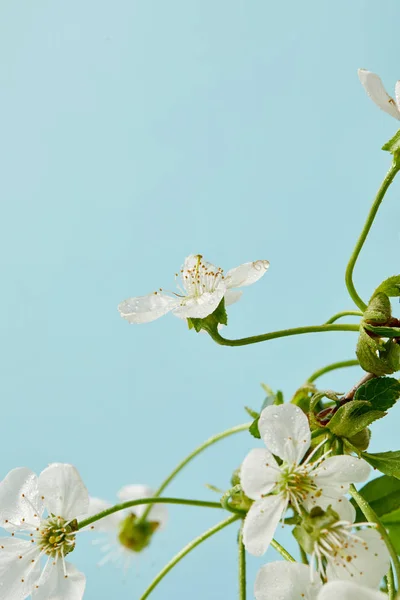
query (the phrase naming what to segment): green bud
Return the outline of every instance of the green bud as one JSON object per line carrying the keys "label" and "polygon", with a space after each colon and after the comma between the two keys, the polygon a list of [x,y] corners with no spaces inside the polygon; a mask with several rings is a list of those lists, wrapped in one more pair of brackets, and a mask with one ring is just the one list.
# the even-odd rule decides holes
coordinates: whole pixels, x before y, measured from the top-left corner
{"label": "green bud", "polygon": [[[237,490],[232,490],[230,505],[235,508],[248,511],[253,501],[247,497],[241,488]],[[231,479],[232,488],[238,487],[241,483],[240,476],[240,467],[233,472]]]}
{"label": "green bud", "polygon": [[370,441],[371,436],[371,432],[369,428],[365,428],[359,432],[355,435],[349,438],[349,442],[356,448],[360,451],[364,451],[368,448]]}
{"label": "green bud", "polygon": [[150,544],[153,533],[158,529],[160,523],[153,521],[142,521],[136,517],[135,513],[130,513],[123,521],[120,526],[120,529],[118,537],[120,543],[128,549],[134,552],[140,552]]}

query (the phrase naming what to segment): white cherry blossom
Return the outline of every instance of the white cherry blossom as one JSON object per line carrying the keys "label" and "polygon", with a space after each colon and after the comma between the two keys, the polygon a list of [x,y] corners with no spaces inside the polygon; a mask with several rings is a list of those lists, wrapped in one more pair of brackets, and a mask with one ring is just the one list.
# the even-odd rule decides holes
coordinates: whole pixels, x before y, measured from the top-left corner
{"label": "white cherry blossom", "polygon": [[278,561],[263,566],[259,571],[256,578],[254,590],[256,600],[270,600],[274,599],[287,600],[387,600],[387,596],[376,589],[358,583],[346,581],[337,581],[329,582],[323,585],[315,572],[310,578],[310,567],[303,564]]}
{"label": "white cherry blossom", "polygon": [[[83,596],[85,585],[85,576],[64,558],[75,548],[77,517],[86,513],[89,502],[88,492],[77,471],[72,465],[55,463],[45,469],[38,478],[29,468],[18,468],[11,470],[0,484],[0,526],[12,534],[8,537],[0,538],[0,600],[22,600],[31,595],[33,600],[80,600]],[[48,559],[43,569],[41,567],[41,557]]]}
{"label": "white cherry blossom", "polygon": [[242,291],[235,289],[253,284],[264,275],[269,266],[269,262],[265,260],[260,260],[243,264],[230,270],[225,275],[223,270],[204,260],[201,255],[191,255],[186,258],[180,273],[182,286],[178,286],[178,292],[166,292],[161,289],[145,296],[131,298],[122,302],[118,307],[121,316],[131,323],[139,324],[153,321],[169,312],[182,319],[193,318],[204,318],[213,313],[223,298],[225,298],[225,304],[229,305],[239,300]]}
{"label": "white cherry blossom", "polygon": [[[325,510],[329,505],[345,520],[350,522],[354,521],[354,508],[345,496],[349,489],[350,484],[366,480],[370,472],[370,468],[364,460],[348,456],[328,456],[330,451],[313,461],[317,448],[305,458],[311,443],[311,433],[307,417],[300,408],[291,403],[278,406],[269,406],[262,411],[259,421],[259,432],[267,448],[252,449],[241,466],[241,483],[244,493],[254,501],[246,516],[243,531],[243,539],[246,549],[252,554],[259,556],[263,554],[269,546],[277,526],[290,504],[293,509],[300,513],[302,507],[309,511],[316,505]],[[282,464],[278,464],[273,455],[282,459]]]}
{"label": "white cherry blossom", "polygon": [[[122,560],[128,567],[132,557],[146,547],[150,542],[152,534],[165,528],[168,518],[168,513],[166,504],[154,504],[145,519],[143,528],[138,528],[136,518],[140,519],[148,508],[147,504],[137,505],[131,508],[116,512],[96,522],[95,530],[107,534],[107,540],[98,539],[95,543],[101,543],[101,551],[105,554],[98,564],[103,565],[109,561],[116,562]],[[154,490],[147,485],[133,484],[122,488],[117,494],[119,502],[126,502],[143,498],[150,498],[154,496]],[[110,508],[111,504],[98,498],[90,497],[89,514],[93,515]]]}
{"label": "white cherry blossom", "polygon": [[358,69],[358,75],[361,82],[368,95],[377,106],[385,112],[396,119],[400,121],[400,81],[397,81],[395,87],[395,99],[390,96],[386,91],[380,77],[374,73],[364,69]]}

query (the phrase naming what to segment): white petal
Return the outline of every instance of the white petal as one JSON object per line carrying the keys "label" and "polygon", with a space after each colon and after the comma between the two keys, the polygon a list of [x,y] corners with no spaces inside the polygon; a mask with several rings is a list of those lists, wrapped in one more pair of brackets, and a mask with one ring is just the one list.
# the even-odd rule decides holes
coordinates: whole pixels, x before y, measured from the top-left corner
{"label": "white petal", "polygon": [[372,590],[363,586],[361,586],[352,582],[336,581],[324,585],[318,596],[318,600],[387,600],[388,596],[378,591]]}
{"label": "white petal", "polygon": [[12,537],[0,538],[0,600],[22,600],[29,596],[39,576],[40,570],[39,552],[37,546],[29,541],[22,540]]}
{"label": "white petal", "polygon": [[328,581],[338,579],[352,581],[356,582],[371,588],[378,588],[382,577],[387,573],[390,563],[390,559],[388,551],[378,531],[371,529],[354,532],[363,541],[351,540],[347,548],[340,553],[350,557],[350,560],[328,559],[327,572]]}
{"label": "white petal", "polygon": [[[339,516],[339,520],[347,521],[352,524],[355,520],[356,512],[351,502],[345,497],[335,497],[329,494],[325,495],[323,494],[317,497],[313,494],[309,494],[302,504],[307,511],[311,511],[312,508],[317,506],[325,510],[330,506]],[[328,490],[324,490],[325,494]]]}
{"label": "white petal", "polygon": [[181,305],[174,309],[173,310],[173,314],[178,317],[186,319],[189,318],[204,318],[211,314],[218,306],[224,296],[226,289],[225,284],[221,281],[213,292],[204,292],[199,296],[186,298]]}
{"label": "white petal", "polygon": [[174,298],[159,292],[157,292],[144,296],[130,298],[120,303],[118,309],[122,317],[132,324],[139,324],[151,322],[159,318],[172,310],[177,306],[179,306],[179,302],[178,298]]}
{"label": "white petal", "polygon": [[251,285],[260,279],[266,272],[269,267],[269,262],[266,260],[258,260],[254,262],[245,263],[228,271],[225,277],[225,282],[228,288],[234,288]]}
{"label": "white petal", "polygon": [[379,76],[373,73],[363,69],[358,69],[358,75],[361,82],[368,95],[378,107],[396,119],[400,119],[400,113],[393,98],[387,93]]}
{"label": "white petal", "polygon": [[71,563],[65,561],[65,571],[61,560],[58,560],[55,565],[51,559],[47,564],[43,577],[43,584],[41,579],[38,583],[38,587],[32,594],[32,600],[82,600],[86,583],[86,579],[83,573],[79,572]]}
{"label": "white petal", "polygon": [[260,556],[265,553],[269,546],[279,522],[286,507],[286,501],[279,495],[270,495],[263,499],[254,502],[247,514],[244,521],[243,532],[243,541],[247,551],[256,556]]}
{"label": "white petal", "polygon": [[262,439],[269,450],[275,455],[290,464],[299,463],[309,448],[311,439],[311,433],[307,417],[300,408],[292,404],[285,404],[283,405],[266,407],[261,413],[259,421],[259,431]]}
{"label": "white petal", "polygon": [[66,519],[71,519],[88,512],[89,498],[88,492],[76,468],[69,464],[57,463],[53,463],[42,472],[39,477],[39,489],[40,493],[44,498],[44,502],[48,512]]}
{"label": "white petal", "polygon": [[371,467],[362,459],[355,458],[348,455],[340,455],[338,456],[329,457],[323,461],[319,467],[314,470],[312,474],[316,484],[320,487],[329,486],[330,488],[337,487],[339,495],[346,494],[351,483],[356,483],[365,481],[368,477],[371,471]]}
{"label": "white petal", "polygon": [[241,290],[237,290],[227,289],[224,296],[225,300],[225,306],[229,306],[239,301],[243,293]]}
{"label": "white petal", "polygon": [[397,81],[395,87],[395,95],[397,107],[400,111],[400,81]]}
{"label": "white petal", "polygon": [[[94,523],[94,527],[96,531],[103,532],[113,532],[117,531],[120,523],[124,517],[124,511],[119,511],[99,520]],[[84,518],[92,516],[105,510],[111,507],[111,505],[105,501],[94,497],[89,497],[89,507],[87,513]]]}
{"label": "white petal", "polygon": [[272,491],[281,475],[279,467],[275,459],[268,450],[261,448],[251,450],[244,460],[241,467],[240,478],[242,489],[248,497],[254,500],[258,500]]}
{"label": "white petal", "polygon": [[310,567],[303,564],[280,561],[276,561],[263,566],[257,573],[254,590],[256,600],[298,600],[314,600],[322,586],[318,576],[314,572],[314,584],[310,580]]}
{"label": "white petal", "polygon": [[0,525],[11,532],[20,529],[35,529],[38,525],[41,516],[43,512],[43,502],[40,496],[38,486],[38,478],[30,469],[22,467],[14,469],[8,473],[4,480],[0,484]]}
{"label": "white petal", "polygon": [[[118,496],[122,503],[142,498],[149,498],[154,496],[154,490],[148,486],[140,484],[132,484],[124,487],[119,491]],[[159,523],[159,529],[164,529],[168,519],[168,510],[166,504],[154,504],[151,509],[147,518],[148,521],[156,522]],[[149,506],[144,504],[135,506],[128,510],[136,515],[136,516],[141,517],[142,515]]]}

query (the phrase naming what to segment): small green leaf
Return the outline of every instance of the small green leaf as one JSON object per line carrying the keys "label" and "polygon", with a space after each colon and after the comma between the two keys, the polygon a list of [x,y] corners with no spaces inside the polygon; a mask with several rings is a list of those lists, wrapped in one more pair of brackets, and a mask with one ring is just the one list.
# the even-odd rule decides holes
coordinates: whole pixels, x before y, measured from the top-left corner
{"label": "small green leaf", "polygon": [[375,291],[373,295],[374,296],[379,293],[382,292],[390,297],[395,297],[400,296],[400,275],[396,275],[387,279],[381,283]]}
{"label": "small green leaf", "polygon": [[400,479],[400,451],[387,451],[389,452],[375,453],[371,453],[363,452],[362,456],[369,464],[383,473],[390,476]]}
{"label": "small green leaf", "polygon": [[369,401],[374,409],[386,411],[393,406],[400,397],[400,383],[397,379],[388,377],[382,377],[370,380],[358,388],[354,396],[354,400],[365,401]]}
{"label": "small green leaf", "polygon": [[364,323],[364,328],[369,331],[380,337],[395,338],[400,337],[400,327],[380,326],[374,326],[368,323]]}
{"label": "small green leaf", "polygon": [[400,149],[400,129],[391,139],[382,146],[382,150],[387,151],[393,154],[394,155],[398,153]]}
{"label": "small green leaf", "polygon": [[218,324],[227,325],[228,321],[227,313],[225,307],[225,300],[223,297],[218,306],[213,313],[202,319],[200,318],[187,318],[189,329],[194,328],[196,332],[200,332],[202,330],[216,332],[218,331]]}
{"label": "small green leaf", "polygon": [[[380,517],[387,515],[400,508],[400,481],[394,477],[383,475],[369,482],[361,488],[360,492],[370,505],[376,514]],[[359,522],[366,520],[359,508],[358,507],[356,520]]]}
{"label": "small green leaf", "polygon": [[386,324],[390,319],[392,314],[390,301],[387,295],[381,292],[375,292],[371,299],[363,317],[363,321],[370,322],[376,324]]}
{"label": "small green leaf", "polygon": [[312,383],[306,383],[297,390],[293,396],[290,402],[298,406],[306,413],[308,413],[310,408],[310,401],[312,397],[316,392],[317,390],[316,386]]}
{"label": "small green leaf", "polygon": [[284,401],[282,391],[277,391],[275,395],[272,391],[268,386],[262,387],[271,393],[264,400],[260,410],[260,414],[256,413],[255,419],[249,428],[249,431],[254,438],[260,439],[261,437],[259,432],[258,425],[259,420],[262,410],[268,406],[274,405],[278,405],[283,404]]}
{"label": "small green leaf", "polygon": [[362,401],[352,400],[339,408],[326,426],[331,432],[340,437],[350,438],[357,434],[376,420],[384,417],[386,413],[382,411],[373,409],[370,402]]}
{"label": "small green leaf", "polygon": [[244,406],[245,410],[249,415],[250,416],[254,419],[258,418],[259,414],[258,412],[254,410],[247,406]]}

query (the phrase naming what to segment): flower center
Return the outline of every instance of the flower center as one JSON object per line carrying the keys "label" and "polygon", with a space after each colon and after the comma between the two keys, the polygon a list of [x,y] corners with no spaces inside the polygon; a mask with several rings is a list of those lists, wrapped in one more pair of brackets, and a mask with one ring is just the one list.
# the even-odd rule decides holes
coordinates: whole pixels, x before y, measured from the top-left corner
{"label": "flower center", "polygon": [[121,522],[118,538],[120,543],[126,548],[134,552],[139,552],[149,545],[154,531],[159,527],[159,523],[155,521],[140,521],[133,512]]}
{"label": "flower center", "polygon": [[37,537],[37,542],[39,549],[49,556],[54,558],[63,557],[74,550],[75,546],[75,539],[77,528],[77,522],[75,518],[73,521],[67,521],[61,517],[52,515],[42,521],[40,527]]}
{"label": "flower center", "polygon": [[287,495],[290,502],[297,512],[301,513],[300,506],[310,492],[314,492],[314,496],[318,494],[317,487],[310,475],[308,470],[300,466],[286,465],[287,466],[282,465],[281,470],[281,476],[277,484],[279,492]]}
{"label": "flower center", "polygon": [[223,271],[221,268],[217,268],[203,260],[201,255],[196,255],[193,259],[193,263],[191,266],[181,270],[181,275],[184,287],[189,297],[198,297],[205,293],[210,293],[214,292],[219,283],[224,280]]}

